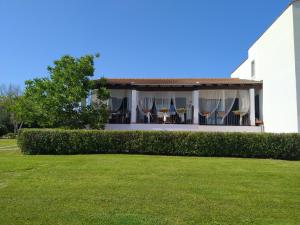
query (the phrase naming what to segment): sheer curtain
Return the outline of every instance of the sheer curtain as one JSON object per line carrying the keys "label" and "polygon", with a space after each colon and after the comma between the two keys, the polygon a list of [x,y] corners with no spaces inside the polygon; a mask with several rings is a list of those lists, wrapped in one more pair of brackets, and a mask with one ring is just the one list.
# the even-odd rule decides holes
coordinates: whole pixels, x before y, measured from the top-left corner
{"label": "sheer curtain", "polygon": [[117,112],[120,108],[122,104],[123,100],[123,98],[121,99],[122,98],[111,97],[109,101],[109,108],[111,112]]}
{"label": "sheer curtain", "polygon": [[237,90],[222,90],[222,94],[220,106],[218,110],[220,115],[222,119],[221,120],[221,124],[224,124],[224,121],[226,117],[230,112],[231,111],[235,101],[237,97]]}
{"label": "sheer curtain", "polygon": [[186,109],[187,105],[187,99],[184,97],[175,97],[174,100],[174,105],[176,109]]}
{"label": "sheer curtain", "polygon": [[149,94],[144,92],[140,92],[138,96],[138,107],[140,115],[142,115],[143,118],[145,114],[147,117],[147,122],[150,123],[151,112],[150,112],[153,106],[154,101],[154,97]]}
{"label": "sheer curtain", "polygon": [[221,124],[224,124],[224,121],[226,117],[230,112],[234,104],[235,100],[237,96],[237,90],[200,90],[199,93],[200,97],[199,102],[199,111],[200,115],[205,116],[207,120],[217,111],[218,113],[219,118],[221,118]]}
{"label": "sheer curtain", "polygon": [[199,93],[200,96],[199,101],[199,111],[200,115],[206,117],[207,121],[211,115],[218,109],[221,99],[221,95],[222,91],[220,90],[200,90]]}
{"label": "sheer curtain", "polygon": [[[192,118],[192,93],[190,92],[185,91],[183,92],[174,92],[173,96],[172,94],[172,99],[175,100],[174,103],[175,108],[177,113],[181,120],[181,122],[188,122],[187,123],[191,122]],[[185,116],[186,114],[186,117]],[[186,118],[186,121],[185,120]]]}
{"label": "sheer curtain", "polygon": [[184,122],[185,120],[184,116],[187,111],[187,98],[185,97],[175,97],[174,105],[175,107],[176,113],[179,115],[181,122]]}
{"label": "sheer curtain", "polygon": [[[128,96],[127,92],[128,94],[127,90],[110,90],[110,96],[111,96],[108,102],[109,104],[109,110],[112,112],[117,112],[120,108],[121,107],[124,100]],[[127,99],[127,103],[128,103],[128,99]]]}
{"label": "sheer curtain", "polygon": [[155,98],[156,106],[158,111],[163,110],[169,110],[169,109],[171,102],[172,97],[171,93],[167,92],[165,93],[155,93]]}
{"label": "sheer curtain", "polygon": [[239,90],[239,104],[240,120],[240,125],[242,125],[243,117],[244,116],[249,113],[250,107],[250,97],[249,90]]}
{"label": "sheer curtain", "polygon": [[127,94],[127,111],[131,112],[132,100],[131,95],[131,91],[128,91]]}
{"label": "sheer curtain", "polygon": [[176,93],[174,92],[170,92],[169,95],[170,99],[169,112],[170,115],[176,115]]}
{"label": "sheer curtain", "polygon": [[192,118],[191,114],[192,96],[191,92],[176,92],[162,91],[158,92],[144,91],[139,91],[137,96],[138,98],[138,104],[139,116],[140,114],[144,117],[145,114],[148,118],[148,122],[153,112],[153,108],[155,104],[155,106],[158,117],[163,118],[164,122],[168,117],[177,113],[177,109],[180,109],[181,113],[181,117],[184,121],[184,113],[187,112],[187,120]]}
{"label": "sheer curtain", "polygon": [[249,112],[250,106],[250,95],[248,90],[239,90],[239,109],[240,113],[244,116],[245,115]]}
{"label": "sheer curtain", "polygon": [[139,105],[140,109],[144,112],[150,111],[153,105],[154,99],[153,97],[145,97],[141,99],[140,98]]}

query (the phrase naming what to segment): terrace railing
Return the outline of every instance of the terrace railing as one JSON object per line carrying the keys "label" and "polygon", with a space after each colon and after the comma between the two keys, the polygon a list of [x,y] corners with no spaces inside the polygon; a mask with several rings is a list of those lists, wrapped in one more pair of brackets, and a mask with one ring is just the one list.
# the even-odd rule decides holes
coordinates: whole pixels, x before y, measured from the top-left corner
{"label": "terrace railing", "polygon": [[243,115],[243,116],[233,113],[235,112],[230,112],[223,120],[222,118],[218,112],[214,112],[213,114],[208,117],[203,116],[199,115],[199,124],[202,125],[209,125],[228,126],[250,126],[250,121],[249,114]]}
{"label": "terrace railing", "polygon": [[[223,120],[219,112],[215,112],[207,117],[199,115],[199,125],[204,125],[227,126],[250,126],[250,119],[248,114],[241,116],[231,111]],[[193,115],[192,113],[188,115],[188,113],[171,115],[168,114],[165,118],[162,114],[151,114],[147,115],[143,114],[142,115],[137,111],[137,123],[144,124],[193,124]],[[124,112],[109,112],[109,124],[130,124],[131,113],[128,111]]]}

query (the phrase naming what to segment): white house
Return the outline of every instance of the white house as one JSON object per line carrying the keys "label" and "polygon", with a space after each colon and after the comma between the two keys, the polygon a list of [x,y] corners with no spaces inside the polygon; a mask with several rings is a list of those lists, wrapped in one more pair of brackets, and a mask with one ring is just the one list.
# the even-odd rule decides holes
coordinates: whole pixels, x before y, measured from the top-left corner
{"label": "white house", "polygon": [[300,0],[292,2],[276,20],[255,42],[249,49],[247,59],[231,73],[231,78],[223,79],[190,79],[186,78],[178,79],[108,79],[107,87],[111,92],[109,103],[110,117],[105,129],[114,130],[177,130],[239,132],[300,132]]}
{"label": "white house", "polygon": [[248,50],[248,57],[231,75],[232,78],[237,78],[261,81],[263,82],[263,89],[259,94],[259,101],[261,106],[260,113],[260,119],[264,121],[265,132],[300,132],[300,43],[300,0],[292,2],[274,22],[254,43]]}

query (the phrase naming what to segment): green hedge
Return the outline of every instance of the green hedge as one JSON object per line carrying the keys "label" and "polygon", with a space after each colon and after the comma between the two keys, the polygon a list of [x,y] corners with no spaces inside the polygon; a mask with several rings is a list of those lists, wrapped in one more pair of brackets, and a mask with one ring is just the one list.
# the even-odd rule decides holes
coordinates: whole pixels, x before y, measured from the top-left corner
{"label": "green hedge", "polygon": [[229,157],[262,158],[266,158],[300,160],[300,134],[275,134],[265,133],[261,134],[247,133],[213,133],[191,132],[144,131],[107,131],[85,130],[67,130],[45,129],[23,129],[18,136],[18,143],[23,153],[28,154],[83,154],[106,153],[120,153],[143,154],[166,155],[189,156],[206,156]]}

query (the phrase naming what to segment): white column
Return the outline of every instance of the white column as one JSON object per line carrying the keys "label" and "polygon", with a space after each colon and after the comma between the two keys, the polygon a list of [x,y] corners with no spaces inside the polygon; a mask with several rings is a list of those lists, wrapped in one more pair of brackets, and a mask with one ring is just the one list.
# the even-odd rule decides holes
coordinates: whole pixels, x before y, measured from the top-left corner
{"label": "white column", "polygon": [[251,126],[255,126],[255,89],[253,88],[249,90],[250,98],[250,124]]}
{"label": "white column", "polygon": [[132,90],[131,93],[131,123],[136,123],[136,116],[137,100],[137,92],[136,90]]}
{"label": "white column", "polygon": [[198,90],[194,90],[192,94],[192,102],[194,110],[193,115],[193,123],[198,125],[199,123],[199,92]]}

